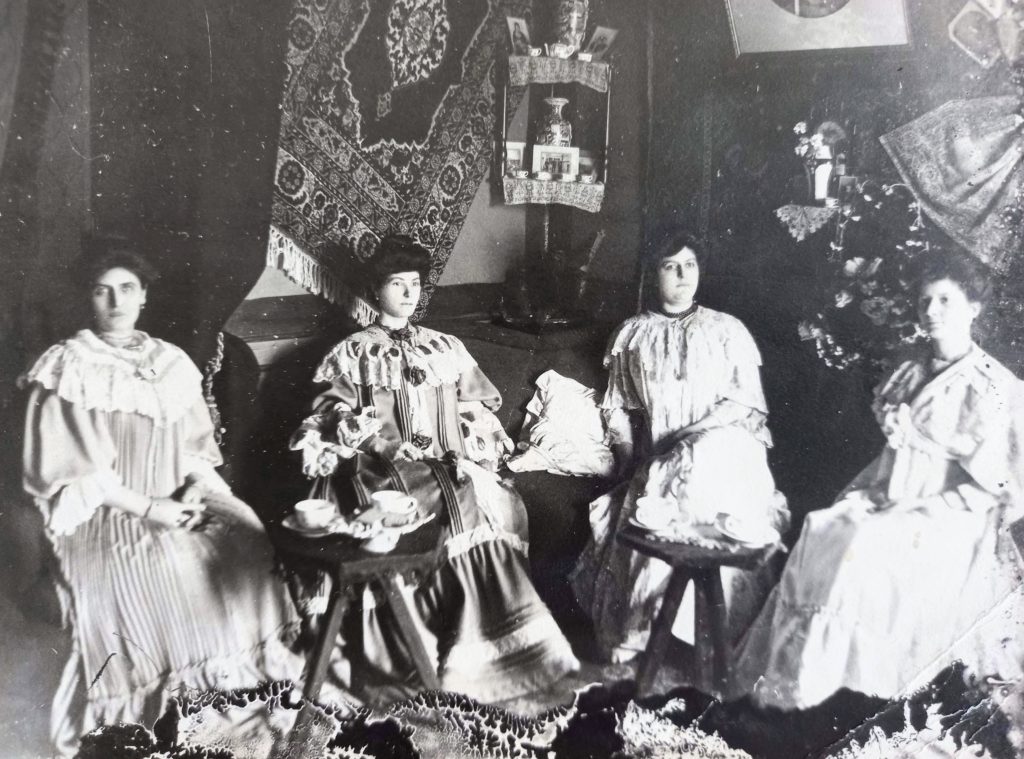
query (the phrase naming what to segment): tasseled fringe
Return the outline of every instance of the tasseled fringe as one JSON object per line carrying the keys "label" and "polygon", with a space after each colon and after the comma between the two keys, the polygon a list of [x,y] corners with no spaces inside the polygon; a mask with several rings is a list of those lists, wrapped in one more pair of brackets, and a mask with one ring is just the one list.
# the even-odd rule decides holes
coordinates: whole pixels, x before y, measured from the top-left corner
{"label": "tasseled fringe", "polygon": [[367,326],[376,320],[378,313],[367,301],[355,294],[335,275],[309,254],[297,243],[276,226],[271,225],[266,258],[267,265],[282,271],[291,279],[312,294],[322,296],[332,303],[340,306],[346,310],[348,314],[362,326]]}

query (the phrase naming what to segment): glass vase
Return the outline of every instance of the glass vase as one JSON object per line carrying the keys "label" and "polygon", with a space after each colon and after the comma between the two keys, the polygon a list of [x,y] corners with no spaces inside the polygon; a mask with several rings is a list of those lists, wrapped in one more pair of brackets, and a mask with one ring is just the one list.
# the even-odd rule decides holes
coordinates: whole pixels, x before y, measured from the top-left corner
{"label": "glass vase", "polygon": [[556,42],[562,44],[570,46],[578,52],[583,44],[587,23],[589,0],[556,0]]}

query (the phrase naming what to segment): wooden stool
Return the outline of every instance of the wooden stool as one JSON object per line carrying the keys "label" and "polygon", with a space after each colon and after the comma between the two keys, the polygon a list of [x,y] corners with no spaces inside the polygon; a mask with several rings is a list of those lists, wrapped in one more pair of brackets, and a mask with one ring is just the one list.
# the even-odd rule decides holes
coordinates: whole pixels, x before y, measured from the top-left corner
{"label": "wooden stool", "polygon": [[435,522],[402,536],[393,550],[383,554],[367,552],[352,538],[340,535],[312,538],[282,528],[273,533],[274,542],[289,565],[312,566],[325,571],[331,579],[331,589],[326,613],[320,623],[315,644],[310,654],[303,691],[303,698],[314,700],[318,698],[347,605],[349,589],[360,583],[373,583],[381,588],[393,613],[400,632],[408,646],[421,682],[426,689],[440,689],[440,682],[434,665],[414,624],[410,610],[397,582],[397,577],[408,573],[427,574],[436,569],[443,546],[443,533]]}
{"label": "wooden stool", "polygon": [[640,696],[650,694],[659,666],[665,657],[674,621],[688,584],[693,580],[695,593],[695,660],[694,686],[709,694],[721,693],[730,678],[730,647],[726,631],[726,614],[724,594],[720,571],[722,567],[734,567],[747,570],[755,568],[765,561],[778,547],[773,544],[757,548],[741,546],[736,550],[709,548],[657,539],[647,532],[632,526],[628,526],[618,534],[618,540],[639,553],[663,561],[673,568],[658,615],[653,625],[637,676],[637,689]]}

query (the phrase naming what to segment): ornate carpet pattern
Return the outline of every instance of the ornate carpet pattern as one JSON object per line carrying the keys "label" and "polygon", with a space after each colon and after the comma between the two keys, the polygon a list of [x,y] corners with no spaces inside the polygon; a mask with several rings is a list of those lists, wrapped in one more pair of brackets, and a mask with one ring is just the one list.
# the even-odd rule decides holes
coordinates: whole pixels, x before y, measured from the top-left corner
{"label": "ornate carpet pattern", "polygon": [[345,307],[364,324],[374,313],[357,294],[357,265],[373,253],[381,237],[390,231],[412,234],[432,253],[432,270],[420,304],[423,309],[447,261],[492,156],[495,126],[494,60],[507,53],[505,15],[526,16],[531,0],[295,0],[289,30],[286,80],[267,261],[307,289]]}

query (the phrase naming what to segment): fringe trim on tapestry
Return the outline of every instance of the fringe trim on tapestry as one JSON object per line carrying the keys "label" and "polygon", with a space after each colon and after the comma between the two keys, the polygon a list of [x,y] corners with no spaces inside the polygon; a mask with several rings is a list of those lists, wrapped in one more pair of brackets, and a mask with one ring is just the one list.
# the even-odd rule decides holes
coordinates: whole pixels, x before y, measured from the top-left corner
{"label": "fringe trim on tapestry", "polygon": [[334,274],[308,253],[296,242],[275,225],[271,224],[266,257],[267,265],[282,271],[292,280],[311,293],[325,298],[330,302],[341,307],[362,326],[367,326],[376,320],[378,313],[367,301],[355,294]]}

